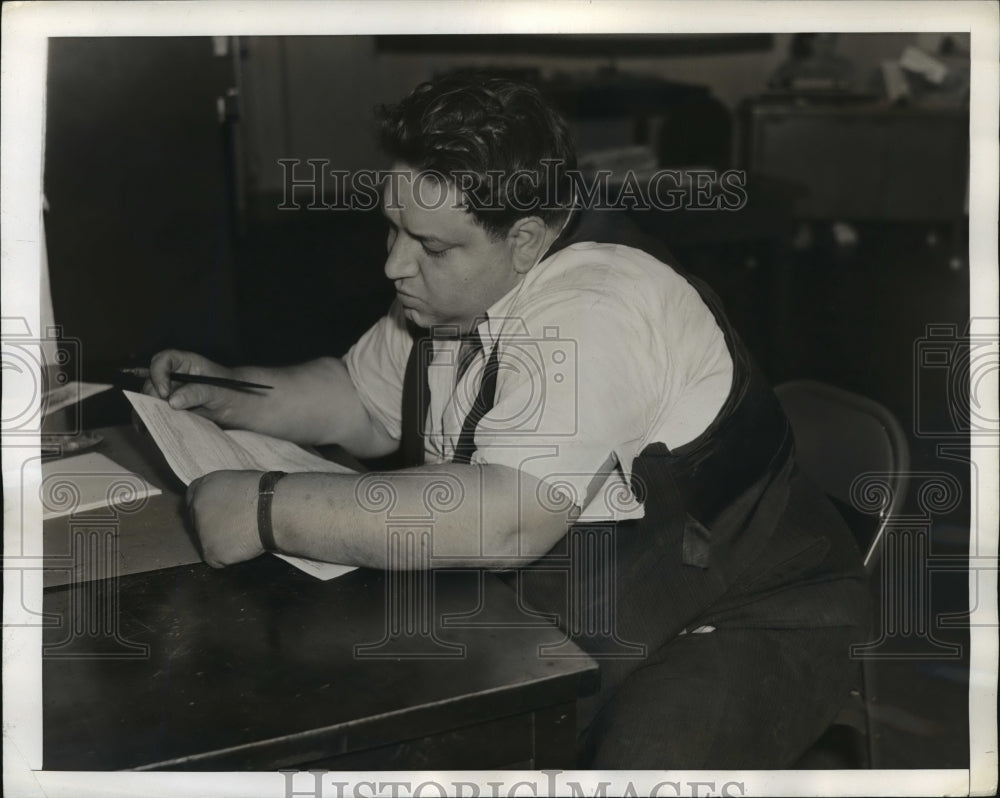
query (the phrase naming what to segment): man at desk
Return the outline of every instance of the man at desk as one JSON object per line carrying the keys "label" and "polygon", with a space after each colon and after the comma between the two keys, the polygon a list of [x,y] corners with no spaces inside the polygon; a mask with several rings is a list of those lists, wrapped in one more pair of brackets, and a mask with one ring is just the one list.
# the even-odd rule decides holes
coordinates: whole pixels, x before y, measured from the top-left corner
{"label": "man at desk", "polygon": [[[381,117],[382,144],[396,162],[384,185],[382,210],[389,223],[385,272],[398,293],[388,312],[344,355],[280,369],[226,368],[194,354],[170,350],[155,355],[144,391],[228,425],[308,444],[337,444],[362,459],[402,451],[408,468],[384,473],[400,513],[421,515],[427,486],[444,475],[460,486],[461,502],[435,519],[431,550],[402,563],[390,557],[385,516],[366,511],[357,500],[358,475],[306,473],[213,472],[190,485],[187,502],[207,563],[221,567],[255,557],[267,550],[373,568],[478,567],[505,571],[535,610],[594,621],[572,624],[573,639],[601,662],[601,691],[581,708],[581,766],[597,768],[786,768],[820,735],[846,697],[849,676],[848,645],[861,638],[866,599],[857,549],[832,506],[796,472],[788,423],[710,291],[672,267],[668,253],[574,204],[575,152],[565,124],[534,89],[507,80],[453,76],[422,85]],[[271,392],[244,393],[201,384],[170,384],[171,370],[272,384]],[[567,555],[592,545],[573,536],[594,528],[610,532],[593,557],[567,557],[579,572],[566,574]]]}

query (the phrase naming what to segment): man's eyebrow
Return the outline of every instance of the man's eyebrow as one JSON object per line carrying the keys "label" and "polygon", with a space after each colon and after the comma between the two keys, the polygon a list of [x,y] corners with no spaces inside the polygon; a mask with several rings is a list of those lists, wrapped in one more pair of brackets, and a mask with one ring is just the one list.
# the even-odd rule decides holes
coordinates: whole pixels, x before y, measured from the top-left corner
{"label": "man's eyebrow", "polygon": [[403,229],[409,237],[421,242],[431,242],[444,245],[454,245],[454,242],[444,239],[434,235],[422,235],[415,233],[407,228],[403,225],[396,222],[391,219],[386,212],[383,205],[380,210],[383,216],[389,223],[393,227],[399,229]]}

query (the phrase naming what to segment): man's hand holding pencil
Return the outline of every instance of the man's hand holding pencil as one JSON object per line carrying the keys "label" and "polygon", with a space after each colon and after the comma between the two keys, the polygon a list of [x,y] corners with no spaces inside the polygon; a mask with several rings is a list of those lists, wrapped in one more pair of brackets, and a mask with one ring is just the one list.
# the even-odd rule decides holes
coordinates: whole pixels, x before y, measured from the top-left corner
{"label": "man's hand holding pencil", "polygon": [[269,392],[272,386],[259,382],[242,379],[241,370],[225,367],[195,353],[171,349],[162,351],[153,356],[149,368],[121,369],[125,373],[146,379],[141,392],[166,400],[174,409],[186,409],[209,418],[222,426],[244,426],[250,419],[243,416],[256,415],[253,401],[259,394]]}

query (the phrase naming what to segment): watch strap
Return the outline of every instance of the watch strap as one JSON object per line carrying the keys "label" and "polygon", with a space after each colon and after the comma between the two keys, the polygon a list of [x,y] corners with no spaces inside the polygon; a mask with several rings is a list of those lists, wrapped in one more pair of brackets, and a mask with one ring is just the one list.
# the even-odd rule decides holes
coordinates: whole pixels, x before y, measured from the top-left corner
{"label": "watch strap", "polygon": [[277,547],[275,542],[272,524],[271,509],[275,486],[280,479],[285,476],[287,472],[277,471],[268,471],[261,475],[258,490],[257,518],[258,532],[262,546],[267,551],[276,551]]}

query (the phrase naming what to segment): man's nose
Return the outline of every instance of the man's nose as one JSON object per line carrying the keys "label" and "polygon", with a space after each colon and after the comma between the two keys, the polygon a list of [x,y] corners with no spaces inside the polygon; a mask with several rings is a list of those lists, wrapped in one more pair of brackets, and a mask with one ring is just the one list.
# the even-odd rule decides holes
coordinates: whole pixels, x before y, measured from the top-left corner
{"label": "man's nose", "polygon": [[415,241],[407,241],[405,236],[397,235],[395,240],[389,250],[386,260],[384,270],[387,278],[394,281],[400,279],[414,276],[417,272],[416,254],[414,250]]}

